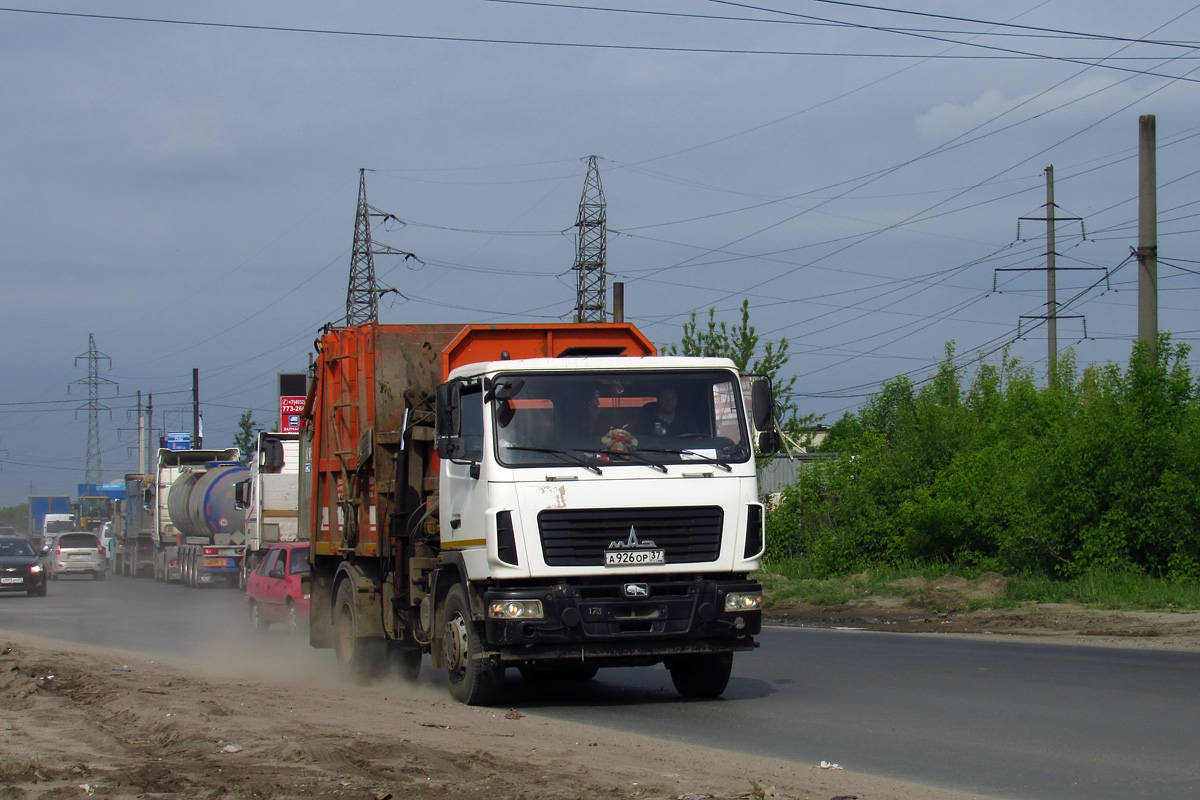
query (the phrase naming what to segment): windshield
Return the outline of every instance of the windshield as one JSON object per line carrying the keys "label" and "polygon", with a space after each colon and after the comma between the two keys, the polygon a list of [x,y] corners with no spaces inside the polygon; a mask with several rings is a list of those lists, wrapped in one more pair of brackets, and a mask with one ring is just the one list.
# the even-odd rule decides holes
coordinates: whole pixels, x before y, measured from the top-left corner
{"label": "windshield", "polygon": [[496,377],[490,411],[495,424],[497,458],[508,466],[560,466],[567,464],[606,466],[665,464],[701,461],[720,463],[745,461],[752,456],[743,421],[740,382],[735,373],[718,370],[707,371],[511,373]]}
{"label": "windshield", "polygon": [[111,516],[111,500],[107,497],[80,497],[80,512],[82,516],[90,518],[106,518]]}
{"label": "windshield", "polygon": [[81,548],[94,549],[99,549],[99,544],[98,539],[94,534],[86,533],[68,533],[60,535],[57,539],[57,547],[65,549],[77,549]]}
{"label": "windshield", "polygon": [[22,539],[0,540],[0,557],[9,557],[22,556],[29,557],[35,555],[32,545],[27,541]]}

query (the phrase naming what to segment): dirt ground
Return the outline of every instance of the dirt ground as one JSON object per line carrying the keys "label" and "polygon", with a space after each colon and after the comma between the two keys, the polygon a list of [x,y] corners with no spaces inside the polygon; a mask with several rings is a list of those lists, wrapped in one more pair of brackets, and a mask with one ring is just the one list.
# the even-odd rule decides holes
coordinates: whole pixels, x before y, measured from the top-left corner
{"label": "dirt ground", "polygon": [[[209,665],[157,659],[0,631],[0,800],[79,798],[352,798],[356,800],[567,800],[578,798],[812,800],[959,800],[977,796],[871,777],[841,769],[742,756],[527,715],[516,709],[463,707],[452,702],[440,684],[387,682],[368,688],[347,687],[329,673],[240,662],[231,653]],[[834,608],[796,606],[772,610],[769,616],[779,624],[956,634],[1024,636],[1057,642],[1188,649],[1200,649],[1200,614],[1115,614],[1060,606],[946,615],[925,612],[901,599]],[[954,580],[909,586],[913,603],[947,592],[966,594],[990,591],[985,580],[969,583]]]}

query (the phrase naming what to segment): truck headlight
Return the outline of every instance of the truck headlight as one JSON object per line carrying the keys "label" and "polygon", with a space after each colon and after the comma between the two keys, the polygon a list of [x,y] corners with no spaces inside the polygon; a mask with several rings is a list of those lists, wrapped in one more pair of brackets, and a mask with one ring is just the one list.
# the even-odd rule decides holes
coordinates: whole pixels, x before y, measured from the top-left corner
{"label": "truck headlight", "polygon": [[743,592],[741,593],[730,593],[726,595],[724,609],[727,612],[735,612],[757,610],[761,609],[762,601],[762,596],[761,592]]}
{"label": "truck headlight", "polygon": [[544,613],[541,600],[498,600],[490,603],[488,609],[488,618],[493,619],[509,620],[516,619],[544,619]]}

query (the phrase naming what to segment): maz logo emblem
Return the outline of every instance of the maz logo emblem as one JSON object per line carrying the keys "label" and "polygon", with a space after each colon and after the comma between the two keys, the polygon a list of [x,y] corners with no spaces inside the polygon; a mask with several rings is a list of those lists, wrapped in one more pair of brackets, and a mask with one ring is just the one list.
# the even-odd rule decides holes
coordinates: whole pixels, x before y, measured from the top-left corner
{"label": "maz logo emblem", "polygon": [[639,549],[647,549],[656,548],[657,546],[653,540],[639,540],[633,526],[632,525],[627,540],[613,540],[608,547],[609,550]]}
{"label": "maz logo emblem", "polygon": [[623,585],[623,593],[628,598],[649,597],[649,589],[648,584],[638,583],[627,583]]}

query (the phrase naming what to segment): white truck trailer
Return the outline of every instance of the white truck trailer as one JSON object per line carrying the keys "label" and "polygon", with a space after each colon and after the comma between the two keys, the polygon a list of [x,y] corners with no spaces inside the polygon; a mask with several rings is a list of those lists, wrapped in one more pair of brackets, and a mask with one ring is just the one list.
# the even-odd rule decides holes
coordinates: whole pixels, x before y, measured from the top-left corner
{"label": "white truck trailer", "polygon": [[256,449],[250,463],[248,476],[237,484],[235,491],[236,506],[245,512],[245,539],[242,556],[240,586],[245,587],[248,574],[256,567],[272,545],[282,542],[293,542],[297,540],[299,461],[299,434],[283,432],[259,432]]}
{"label": "white truck trailer", "polygon": [[220,450],[159,450],[156,475],[154,576],[156,580],[183,583],[195,586],[209,584],[223,578],[235,585],[240,571],[241,548],[244,540],[244,515],[234,507],[234,485],[248,472],[236,447]]}

